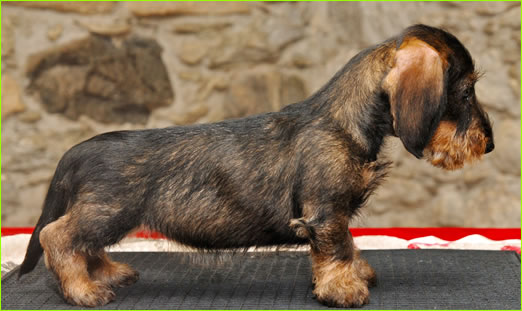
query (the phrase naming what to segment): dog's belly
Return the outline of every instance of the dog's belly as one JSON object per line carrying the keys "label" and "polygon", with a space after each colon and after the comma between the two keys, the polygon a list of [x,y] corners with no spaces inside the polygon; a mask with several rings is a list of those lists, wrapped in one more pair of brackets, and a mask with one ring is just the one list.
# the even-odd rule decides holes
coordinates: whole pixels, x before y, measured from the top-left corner
{"label": "dog's belly", "polygon": [[182,206],[156,210],[154,218],[146,225],[160,232],[169,238],[183,244],[198,248],[213,249],[240,248],[254,246],[262,246],[288,244],[305,244],[307,240],[297,237],[294,232],[289,226],[289,217],[284,215],[283,209],[275,207],[260,207],[267,209],[262,212],[257,212],[251,209],[242,209],[235,206],[217,204],[203,209],[202,205],[194,206]]}
{"label": "dog's belly", "polygon": [[300,244],[304,244],[308,242],[300,238],[296,237],[294,233],[289,231],[285,233],[267,230],[254,230],[251,228],[243,228],[247,230],[230,230],[230,228],[222,227],[211,231],[207,230],[194,230],[186,231],[181,234],[180,233],[168,237],[173,240],[192,247],[207,249],[233,249],[250,247],[255,246],[262,246]]}

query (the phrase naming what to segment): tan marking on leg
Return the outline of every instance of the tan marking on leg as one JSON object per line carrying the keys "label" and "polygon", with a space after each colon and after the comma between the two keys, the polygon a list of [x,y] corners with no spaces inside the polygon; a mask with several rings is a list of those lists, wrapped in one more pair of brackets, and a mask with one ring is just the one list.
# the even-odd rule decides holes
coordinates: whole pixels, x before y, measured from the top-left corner
{"label": "tan marking on leg", "polygon": [[360,251],[356,250],[354,258],[355,269],[356,269],[358,274],[360,278],[366,281],[368,286],[371,287],[375,286],[377,282],[377,279],[376,274],[374,270],[368,263],[364,258],[360,257]]}
{"label": "tan marking on leg", "polygon": [[104,305],[114,299],[114,292],[106,285],[101,282],[91,280],[87,270],[87,256],[84,252],[76,251],[72,248],[71,237],[75,226],[70,224],[70,215],[64,215],[56,221],[44,227],[40,234],[40,242],[45,252],[45,258],[46,266],[52,271],[59,282],[61,290],[65,299],[71,304],[91,307]]}
{"label": "tan marking on leg", "polygon": [[342,307],[359,307],[369,302],[369,293],[367,281],[361,277],[358,270],[358,266],[355,261],[343,261],[317,256],[312,254],[314,280],[315,286],[314,293],[319,301],[329,306]]}
{"label": "tan marking on leg", "polygon": [[103,251],[96,255],[88,257],[88,269],[90,277],[94,280],[99,281],[108,286],[115,287],[122,287],[134,284],[139,279],[139,273],[133,269],[127,264],[112,261],[104,251]]}

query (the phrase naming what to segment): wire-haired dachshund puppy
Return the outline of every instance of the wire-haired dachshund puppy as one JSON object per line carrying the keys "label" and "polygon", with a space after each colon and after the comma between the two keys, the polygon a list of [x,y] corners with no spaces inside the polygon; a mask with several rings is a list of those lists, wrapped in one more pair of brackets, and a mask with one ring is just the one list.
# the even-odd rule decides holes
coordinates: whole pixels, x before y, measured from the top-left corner
{"label": "wire-haired dachshund puppy", "polygon": [[459,168],[493,150],[494,145],[490,121],[476,98],[474,88],[478,76],[469,52],[454,36],[442,30],[422,25],[408,27],[399,35],[361,52],[352,59],[321,89],[304,101],[287,106],[280,111],[216,123],[134,131],[120,131],[101,134],[71,148],[60,160],[46,197],[42,213],[30,241],[25,259],[19,271],[20,275],[31,272],[44,252],[46,264],[59,281],[63,295],[69,303],[84,306],[101,306],[114,299],[113,287],[128,285],[137,281],[138,273],[125,264],[110,261],[103,247],[117,243],[131,231],[143,227],[159,232],[173,240],[200,249],[234,249],[255,246],[310,243],[313,270],[314,292],[318,300],[330,306],[345,307],[360,306],[369,302],[369,287],[375,280],[374,270],[360,257],[348,228],[351,219],[385,175],[389,162],[378,158],[385,136],[397,136],[409,152],[418,158],[425,158],[435,166],[451,170]]}

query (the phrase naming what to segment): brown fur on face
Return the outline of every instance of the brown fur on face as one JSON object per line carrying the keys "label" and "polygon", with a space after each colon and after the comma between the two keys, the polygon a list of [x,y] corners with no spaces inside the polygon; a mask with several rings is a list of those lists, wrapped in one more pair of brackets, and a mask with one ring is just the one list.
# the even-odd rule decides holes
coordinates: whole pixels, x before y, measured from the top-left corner
{"label": "brown fur on face", "polygon": [[424,152],[426,158],[432,165],[446,169],[451,170],[462,168],[465,163],[470,163],[477,160],[480,160],[486,149],[487,140],[483,132],[474,124],[462,135],[456,134],[456,126],[453,122],[442,121],[436,131],[433,137]]}
{"label": "brown fur on face", "polygon": [[[429,32],[425,32],[423,40],[419,39],[419,35],[427,29],[421,28],[413,29],[406,33],[395,54],[393,67],[384,78],[383,87],[389,95],[391,112],[395,134],[400,138],[407,150],[418,158],[426,157],[433,165],[447,169],[461,168],[465,162],[470,162],[474,159],[479,159],[481,155],[492,150],[493,146],[492,130],[487,116],[476,99],[474,85],[480,76],[474,69],[473,62],[467,50],[461,46],[454,50],[447,44]],[[448,42],[457,47],[457,39]]]}

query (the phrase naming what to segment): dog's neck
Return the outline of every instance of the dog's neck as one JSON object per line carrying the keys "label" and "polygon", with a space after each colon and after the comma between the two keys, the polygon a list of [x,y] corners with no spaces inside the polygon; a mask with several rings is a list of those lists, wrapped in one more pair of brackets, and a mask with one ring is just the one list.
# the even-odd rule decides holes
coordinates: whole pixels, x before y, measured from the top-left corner
{"label": "dog's neck", "polygon": [[370,161],[375,161],[386,136],[394,135],[389,103],[387,96],[381,89],[381,83],[384,77],[393,65],[393,55],[390,54],[388,45],[395,43],[391,41],[380,45],[364,50],[351,59],[331,80],[316,93],[305,102],[310,105],[315,107],[314,111],[338,125],[361,150],[361,157]]}

